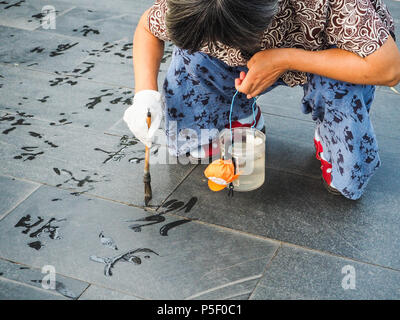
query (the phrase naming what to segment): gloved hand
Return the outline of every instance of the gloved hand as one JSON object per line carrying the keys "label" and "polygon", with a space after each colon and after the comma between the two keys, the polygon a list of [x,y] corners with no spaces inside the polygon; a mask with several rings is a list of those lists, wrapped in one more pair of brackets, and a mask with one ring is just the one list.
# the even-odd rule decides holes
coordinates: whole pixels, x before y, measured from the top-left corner
{"label": "gloved hand", "polygon": [[[127,124],[132,133],[144,144],[148,147],[151,147],[152,143],[152,139],[156,131],[159,127],[162,119],[163,107],[163,102],[161,94],[159,92],[152,90],[143,90],[135,94],[132,106],[127,108],[124,114],[123,119]],[[151,125],[149,129],[146,120],[148,109],[151,113]]]}

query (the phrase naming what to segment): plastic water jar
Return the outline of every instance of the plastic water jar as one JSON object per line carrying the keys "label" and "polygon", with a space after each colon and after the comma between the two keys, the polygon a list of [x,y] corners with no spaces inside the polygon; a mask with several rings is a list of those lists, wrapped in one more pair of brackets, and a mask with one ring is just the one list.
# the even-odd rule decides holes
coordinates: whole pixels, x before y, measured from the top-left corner
{"label": "plastic water jar", "polygon": [[232,134],[230,129],[224,129],[219,136],[219,140],[221,151],[221,157],[226,160],[231,159],[234,161],[236,168],[236,173],[240,173],[239,178],[233,181],[234,189],[236,191],[249,191],[254,190],[262,186],[265,180],[265,134],[255,128],[241,127],[232,128]]}

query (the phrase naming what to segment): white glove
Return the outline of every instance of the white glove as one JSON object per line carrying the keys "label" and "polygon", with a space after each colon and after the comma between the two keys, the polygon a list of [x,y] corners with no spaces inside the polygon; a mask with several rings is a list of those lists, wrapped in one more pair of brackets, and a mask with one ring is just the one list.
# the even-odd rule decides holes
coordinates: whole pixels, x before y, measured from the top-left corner
{"label": "white glove", "polygon": [[[123,119],[127,124],[132,133],[145,145],[150,148],[152,144],[152,139],[156,131],[160,126],[163,110],[163,102],[161,94],[159,92],[152,90],[143,90],[134,95],[133,105],[127,108],[124,114]],[[149,129],[146,120],[148,109],[151,114],[151,125]]]}

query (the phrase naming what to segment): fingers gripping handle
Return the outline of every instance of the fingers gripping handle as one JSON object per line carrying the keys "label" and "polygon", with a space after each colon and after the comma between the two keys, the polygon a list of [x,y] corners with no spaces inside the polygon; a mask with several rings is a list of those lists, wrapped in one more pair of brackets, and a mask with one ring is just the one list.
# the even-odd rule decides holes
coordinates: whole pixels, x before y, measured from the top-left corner
{"label": "fingers gripping handle", "polygon": [[[144,173],[149,172],[149,159],[150,151],[148,147],[146,145],[145,150],[145,166],[144,170],[146,172]],[[151,114],[150,109],[148,109],[146,121],[148,128],[150,128],[151,124]]]}

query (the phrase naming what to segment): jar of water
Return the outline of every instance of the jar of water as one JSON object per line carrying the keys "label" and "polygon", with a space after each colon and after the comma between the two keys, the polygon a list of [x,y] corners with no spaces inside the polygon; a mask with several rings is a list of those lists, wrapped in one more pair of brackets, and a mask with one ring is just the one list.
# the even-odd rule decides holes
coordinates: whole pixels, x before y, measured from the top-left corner
{"label": "jar of water", "polygon": [[262,186],[265,180],[265,134],[255,128],[241,127],[235,127],[237,128],[225,129],[219,134],[219,140],[221,151],[221,155],[223,159],[231,159],[235,162],[236,171],[239,175],[239,178],[233,181],[235,191],[249,191],[254,190]]}

